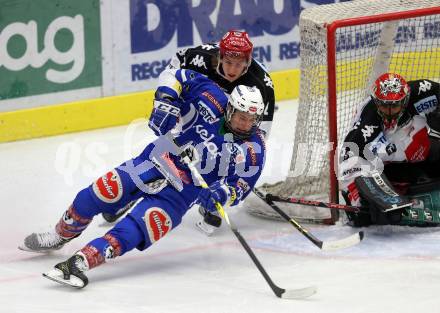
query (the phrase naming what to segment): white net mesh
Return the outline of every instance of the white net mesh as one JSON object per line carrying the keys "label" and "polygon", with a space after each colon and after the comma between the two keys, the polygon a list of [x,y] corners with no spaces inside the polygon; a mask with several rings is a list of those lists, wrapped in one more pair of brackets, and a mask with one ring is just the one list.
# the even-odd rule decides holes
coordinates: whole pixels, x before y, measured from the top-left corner
{"label": "white net mesh", "polygon": [[[387,0],[359,0],[328,5],[316,6],[303,11],[300,18],[301,50],[301,74],[299,106],[295,134],[295,141],[289,175],[286,181],[260,187],[263,191],[282,196],[290,196],[324,200],[329,198],[330,189],[329,185],[330,177],[328,152],[330,148],[328,118],[328,108],[327,25],[337,20],[358,18],[396,12],[405,12],[416,9],[440,7],[440,0]],[[336,28],[336,80],[337,136],[339,144],[349,128],[357,106],[368,94],[373,81],[382,73],[390,71],[401,74],[408,80],[426,78],[438,81],[440,74],[440,14],[433,14],[424,16],[377,22],[372,18],[360,25]],[[331,217],[327,209],[306,209],[289,205],[283,207],[291,216],[320,219]],[[255,214],[275,216],[270,207]]]}

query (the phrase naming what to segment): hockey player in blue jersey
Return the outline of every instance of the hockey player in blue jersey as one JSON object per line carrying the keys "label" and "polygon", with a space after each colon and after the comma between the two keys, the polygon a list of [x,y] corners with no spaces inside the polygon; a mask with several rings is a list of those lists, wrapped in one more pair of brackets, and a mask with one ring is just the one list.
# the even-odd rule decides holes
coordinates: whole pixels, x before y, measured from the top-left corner
{"label": "hockey player in blue jersey", "polygon": [[[267,137],[271,127],[274,115],[275,105],[274,86],[270,74],[266,71],[265,67],[252,57],[253,49],[253,44],[246,32],[237,30],[229,30],[221,39],[218,43],[208,43],[194,47],[181,49],[171,58],[170,62],[164,71],[159,75],[159,83],[164,80],[168,79],[169,76],[173,77],[176,69],[189,69],[203,74],[217,83],[226,94],[230,95],[235,87],[239,85],[252,86],[256,86],[261,93],[265,107],[264,113],[260,127],[266,134]],[[125,208],[121,208],[116,215],[105,213],[101,214],[107,222],[112,223],[116,221],[130,209],[133,203],[129,203]],[[210,224],[205,222],[208,216],[202,211],[203,218],[195,223],[201,230],[209,235],[213,233],[214,228]]]}
{"label": "hockey player in blue jersey", "polygon": [[[67,260],[58,264],[44,276],[60,283],[79,288],[85,287],[89,281],[84,272],[103,263],[108,259],[120,256],[133,249],[145,250],[180,224],[183,216],[195,202],[213,213],[217,202],[227,207],[236,205],[246,197],[254,186],[262,171],[265,154],[265,146],[263,136],[258,127],[262,118],[264,106],[261,94],[257,88],[240,85],[234,89],[229,100],[216,84],[204,76],[190,70],[176,70],[174,77],[167,80],[156,91],[153,111],[148,125],[159,138],[147,146],[139,156],[126,162],[107,173],[78,193],[73,202],[54,228],[48,232],[32,234],[26,237],[21,249],[36,252],[56,250],[83,232],[95,216],[103,212],[114,213],[129,202],[140,199],[131,212],[103,236],[91,241]],[[192,175],[186,164],[181,161],[174,142],[184,149],[209,185],[208,189],[202,189]],[[174,141],[168,138],[174,132]]]}

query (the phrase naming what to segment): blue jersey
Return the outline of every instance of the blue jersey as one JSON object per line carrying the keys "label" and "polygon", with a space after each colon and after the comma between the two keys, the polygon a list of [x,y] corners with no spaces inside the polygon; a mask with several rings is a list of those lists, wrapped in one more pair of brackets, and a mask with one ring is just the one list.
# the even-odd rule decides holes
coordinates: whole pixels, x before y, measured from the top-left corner
{"label": "blue jersey", "polygon": [[[201,189],[188,167],[181,160],[173,144],[167,136],[161,136],[147,146],[140,155],[127,161],[99,178],[88,187],[78,193],[66,220],[70,221],[71,216],[78,221],[73,225],[60,224],[60,234],[76,235],[84,229],[93,216],[103,212],[114,214],[129,204],[140,199],[128,215],[122,220],[104,237],[92,241],[82,253],[90,254],[87,260],[102,260],[109,255],[120,255],[136,247],[143,251],[180,224],[183,216],[196,201]],[[216,83],[198,73],[188,70],[177,70],[174,79],[168,86],[162,86],[157,89],[174,96],[180,107],[180,120],[176,128],[175,140],[189,155],[208,185],[223,179],[230,189],[232,196],[229,205],[236,205],[247,196],[256,183],[261,173],[265,157],[265,145],[262,133],[258,131],[246,140],[236,138],[225,130],[224,114],[229,100]],[[111,246],[115,253],[109,253],[109,241]]]}
{"label": "blue jersey", "polygon": [[[175,76],[182,90],[180,96],[180,104],[181,114],[176,141],[189,154],[208,185],[223,178],[227,185],[235,189],[237,197],[231,205],[235,205],[245,198],[255,185],[261,173],[264,164],[265,154],[265,144],[263,134],[259,130],[249,138],[244,140],[236,138],[226,130],[224,116],[228,101],[227,97],[216,83],[203,75],[193,71],[181,69],[176,71]],[[181,162],[178,156],[170,154],[169,158],[176,167],[174,179],[180,179],[185,184],[194,183],[191,179],[191,173],[187,166]],[[167,171],[174,171],[168,167]]]}

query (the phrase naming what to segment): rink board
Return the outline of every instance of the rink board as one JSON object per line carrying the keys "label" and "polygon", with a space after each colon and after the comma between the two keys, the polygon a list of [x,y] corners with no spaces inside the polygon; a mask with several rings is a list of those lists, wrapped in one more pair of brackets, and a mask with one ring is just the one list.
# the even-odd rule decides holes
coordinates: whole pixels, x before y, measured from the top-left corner
{"label": "rink board", "polygon": [[[0,142],[6,142],[54,135],[120,125],[128,124],[135,119],[148,117],[151,111],[154,93],[153,89],[149,91],[80,101],[57,105],[53,105],[9,112],[0,113]],[[295,69],[270,73],[275,86],[276,101],[298,98],[299,93],[299,70]]]}

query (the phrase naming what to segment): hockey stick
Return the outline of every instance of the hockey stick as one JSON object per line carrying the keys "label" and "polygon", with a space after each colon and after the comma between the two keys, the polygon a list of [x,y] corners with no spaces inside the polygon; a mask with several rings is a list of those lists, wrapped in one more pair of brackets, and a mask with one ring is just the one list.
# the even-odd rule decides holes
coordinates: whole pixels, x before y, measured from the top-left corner
{"label": "hockey stick", "polygon": [[[217,202],[215,203],[217,211],[225,220],[228,225],[258,269],[277,297],[285,299],[301,299],[306,298],[316,293],[317,289],[313,286],[297,289],[284,289],[279,287],[274,283],[261,264],[254,253],[238,230],[232,223],[221,204]],[[169,138],[171,142],[173,142],[180,156],[182,157],[183,161],[188,167],[193,175],[198,181],[203,189],[209,188],[206,182],[190,159],[186,151],[181,149],[181,148],[170,135]]]}
{"label": "hockey stick", "polygon": [[[341,210],[361,214],[369,214],[368,207],[360,207],[347,205],[328,202],[324,202],[312,200],[308,200],[300,198],[296,198],[292,197],[286,198],[281,197],[270,194],[266,194],[265,200],[276,202],[290,203],[294,204],[325,208]],[[423,223],[429,224],[438,225],[438,223],[433,221],[425,220],[424,219]]]}
{"label": "hockey stick", "polygon": [[254,188],[253,191],[258,197],[264,201],[275,211],[287,221],[293,225],[296,229],[308,239],[319,248],[323,250],[333,250],[345,248],[350,247],[359,243],[363,240],[364,235],[363,231],[354,234],[342,239],[333,241],[323,241],[317,238],[294,219],[290,217],[274,203],[271,199],[266,197],[263,193],[256,188]]}
{"label": "hockey stick", "polygon": [[268,193],[265,197],[268,201],[277,202],[283,202],[301,205],[311,206],[332,209],[342,210],[350,212],[359,213],[365,213],[362,211],[363,207],[359,207],[335,203],[321,202],[323,201],[308,200],[301,198],[296,198],[292,197],[286,198],[281,197]]}

